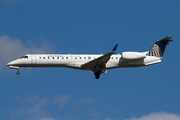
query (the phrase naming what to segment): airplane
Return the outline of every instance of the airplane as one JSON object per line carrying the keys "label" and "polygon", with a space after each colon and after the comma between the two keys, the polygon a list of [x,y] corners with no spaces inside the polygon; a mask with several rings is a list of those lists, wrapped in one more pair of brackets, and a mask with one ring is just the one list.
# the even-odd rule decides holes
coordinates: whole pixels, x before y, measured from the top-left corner
{"label": "airplane", "polygon": [[150,51],[142,52],[134,52],[129,51],[127,52],[122,52],[121,56],[120,54],[113,55],[115,52],[117,48],[118,44],[115,45],[111,52],[110,52],[106,54],[27,54],[20,58],[12,61],[5,65],[12,69],[17,69],[17,75],[19,75],[20,74],[19,69],[21,67],[64,67],[82,70],[88,70],[94,72],[95,78],[99,80],[101,73],[105,73],[110,69],[118,68],[123,67],[136,67],[147,66],[159,63],[161,62],[167,44],[168,46],[170,42],[174,40],[170,39],[174,36],[168,36],[164,38],[156,41],[153,46],[148,50]]}

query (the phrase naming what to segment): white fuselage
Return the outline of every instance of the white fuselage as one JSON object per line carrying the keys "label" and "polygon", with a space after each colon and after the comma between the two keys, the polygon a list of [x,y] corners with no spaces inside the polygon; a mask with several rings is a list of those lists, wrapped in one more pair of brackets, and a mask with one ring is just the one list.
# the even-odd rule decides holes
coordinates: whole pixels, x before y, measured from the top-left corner
{"label": "white fuselage", "polygon": [[[81,65],[82,65],[93,60],[102,56],[102,54],[97,55],[95,54],[88,55],[80,54],[28,54],[24,56],[28,56],[28,57],[15,60],[7,64],[10,68],[17,67],[65,67],[77,69],[86,70],[92,70],[95,68],[82,68]],[[142,59],[130,60],[123,59],[120,54],[115,54],[117,55],[112,55],[109,60],[106,64],[106,68],[104,68],[104,70],[116,68],[121,67],[136,67],[145,66],[161,62],[161,59],[157,57],[151,56],[146,56],[146,57]]]}

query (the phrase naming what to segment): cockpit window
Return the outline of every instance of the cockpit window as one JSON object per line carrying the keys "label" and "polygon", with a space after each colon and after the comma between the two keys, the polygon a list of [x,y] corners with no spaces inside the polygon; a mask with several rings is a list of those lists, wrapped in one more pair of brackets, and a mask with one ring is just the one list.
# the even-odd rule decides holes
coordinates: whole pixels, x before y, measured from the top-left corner
{"label": "cockpit window", "polygon": [[20,58],[24,58],[28,59],[28,56],[23,56]]}

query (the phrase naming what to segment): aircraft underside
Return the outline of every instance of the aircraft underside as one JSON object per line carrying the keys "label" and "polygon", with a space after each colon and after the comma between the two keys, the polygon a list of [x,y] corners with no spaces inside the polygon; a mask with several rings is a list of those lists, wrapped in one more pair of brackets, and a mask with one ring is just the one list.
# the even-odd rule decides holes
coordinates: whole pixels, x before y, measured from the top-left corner
{"label": "aircraft underside", "polygon": [[100,78],[101,73],[106,73],[107,70],[123,67],[138,67],[145,66],[144,62],[143,64],[139,64],[135,63],[138,61],[132,63],[132,61],[129,62],[125,62],[121,63],[120,62],[115,64],[116,63],[107,63],[105,67],[100,66],[92,67],[83,67],[81,66],[85,63],[81,63],[65,64],[56,64],[58,63],[54,64],[31,64],[33,63],[29,64],[18,64],[15,66],[8,66],[11,68],[17,69],[17,74],[19,75],[20,73],[19,68],[22,67],[35,67],[33,68],[39,67],[43,68],[44,67],[62,67],[81,70],[86,70],[94,72],[95,78],[98,79]]}

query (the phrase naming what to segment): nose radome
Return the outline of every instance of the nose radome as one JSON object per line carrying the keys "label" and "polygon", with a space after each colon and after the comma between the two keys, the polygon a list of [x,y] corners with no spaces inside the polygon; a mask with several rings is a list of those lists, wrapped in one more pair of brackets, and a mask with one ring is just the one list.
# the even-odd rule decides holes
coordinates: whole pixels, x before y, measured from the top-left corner
{"label": "nose radome", "polygon": [[17,64],[16,63],[16,61],[12,61],[6,64],[6,66],[9,66]]}
{"label": "nose radome", "polygon": [[7,63],[6,66],[9,66],[11,64]]}

